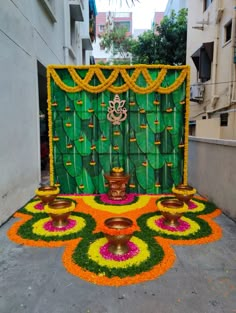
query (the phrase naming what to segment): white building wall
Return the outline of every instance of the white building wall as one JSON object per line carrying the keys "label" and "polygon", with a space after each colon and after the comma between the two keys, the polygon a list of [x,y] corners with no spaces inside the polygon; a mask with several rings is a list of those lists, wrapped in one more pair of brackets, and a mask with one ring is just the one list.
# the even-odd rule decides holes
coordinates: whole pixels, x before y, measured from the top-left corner
{"label": "white building wall", "polygon": [[[203,115],[212,119],[219,119],[220,112],[229,112],[228,126],[222,128],[219,123],[214,123],[216,127],[215,132],[218,138],[227,139],[236,139],[234,128],[236,128],[236,122],[234,118],[234,114],[236,101],[236,85],[235,81],[236,73],[236,64],[233,63],[234,51],[236,40],[235,34],[236,30],[236,19],[235,0],[214,0],[204,12],[203,7],[203,0],[198,1],[190,1],[188,11],[188,31],[187,50],[186,63],[191,66],[191,85],[195,85],[199,83],[204,86],[204,95],[203,99],[200,103],[192,102],[190,112],[190,119],[196,121],[198,131],[195,136],[199,136],[211,138],[211,134],[208,131],[208,125],[213,123],[207,118],[201,121]],[[198,73],[191,57],[194,52],[207,42],[214,42],[214,48],[213,59],[211,65],[211,78],[202,84],[198,78]],[[225,26],[231,19],[232,27],[231,39],[225,43]]]}
{"label": "white building wall", "polygon": [[[41,178],[40,167],[40,135],[37,60],[41,62],[45,67],[49,64],[63,64],[65,57],[64,51],[65,39],[64,8],[64,0],[55,1],[55,11],[56,23],[48,16],[44,8],[41,4],[42,0],[5,0],[1,1],[0,20],[0,69],[0,123],[1,127],[0,138],[0,225],[31,198],[34,196],[35,189],[39,186]],[[68,60],[72,64],[75,61],[69,55]]]}

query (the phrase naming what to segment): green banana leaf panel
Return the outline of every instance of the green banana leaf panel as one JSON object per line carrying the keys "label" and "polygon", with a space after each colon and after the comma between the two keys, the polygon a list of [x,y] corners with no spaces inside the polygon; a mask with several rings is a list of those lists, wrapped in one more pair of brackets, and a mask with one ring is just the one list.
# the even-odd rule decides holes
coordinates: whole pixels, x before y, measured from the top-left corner
{"label": "green banana leaf panel", "polygon": [[[118,125],[113,125],[107,118],[109,102],[114,100],[115,94],[107,90],[99,93],[91,93],[85,90],[70,92],[64,90],[51,78],[49,79],[51,120],[51,144],[53,171],[53,183],[59,183],[61,193],[72,194],[89,194],[106,193],[108,187],[104,174],[110,172],[113,167],[123,167],[125,172],[131,175],[127,189],[127,193],[140,193],[155,194],[171,192],[172,186],[183,182],[185,115],[185,105],[181,104],[185,101],[186,93],[186,81],[176,90],[168,94],[153,92],[145,94],[136,93],[129,89],[119,94],[120,100],[124,100],[127,111],[127,118]],[[75,82],[68,72],[67,68],[57,68],[56,73],[64,84],[68,86],[75,86]],[[161,86],[165,87],[171,84],[179,74],[180,70],[168,71]],[[147,83],[141,74],[137,81],[140,87],[145,87]],[[149,69],[150,77],[157,77],[160,69]],[[76,70],[81,78],[85,77],[88,69]],[[120,75],[115,82],[116,87],[125,83]],[[99,85],[99,80],[94,76],[92,82],[94,86]],[[104,77],[108,76],[106,70],[102,69]],[[130,69],[130,76],[134,70]]]}

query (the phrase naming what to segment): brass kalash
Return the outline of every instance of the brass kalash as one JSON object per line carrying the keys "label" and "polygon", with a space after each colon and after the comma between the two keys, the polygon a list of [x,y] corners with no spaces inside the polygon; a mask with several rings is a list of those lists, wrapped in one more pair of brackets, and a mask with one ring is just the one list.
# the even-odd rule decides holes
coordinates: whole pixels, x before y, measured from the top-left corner
{"label": "brass kalash", "polygon": [[172,188],[172,191],[176,198],[180,200],[181,201],[186,202],[184,203],[189,204],[190,201],[193,197],[197,191],[196,190],[196,189],[189,185],[185,184],[180,184]]}
{"label": "brass kalash", "polygon": [[112,200],[117,201],[126,199],[127,195],[126,194],[126,186],[129,180],[130,176],[130,175],[124,173],[124,172],[123,168],[119,167],[115,167],[111,170],[110,174],[104,174],[104,176],[108,182],[109,187],[108,194],[108,198]]}
{"label": "brass kalash", "polygon": [[45,206],[45,212],[51,217],[53,226],[59,228],[61,228],[67,226],[69,222],[68,219],[71,213],[74,209],[75,207],[75,203],[68,199],[60,199],[58,198],[51,202],[46,205]]}
{"label": "brass kalash", "polygon": [[39,187],[35,192],[35,193],[39,198],[42,202],[44,204],[46,204],[52,201],[56,198],[59,193],[59,188],[58,188],[55,186],[41,186],[43,187]]}
{"label": "brass kalash", "polygon": [[133,221],[127,218],[123,217],[115,217],[107,219],[106,219],[104,223],[107,229],[107,233],[105,229],[104,234],[107,239],[109,243],[109,245],[108,250],[112,253],[116,255],[122,255],[128,252],[129,248],[127,244],[128,242],[131,238],[133,234],[133,228],[132,230],[133,222]]}
{"label": "brass kalash", "polygon": [[165,199],[157,203],[157,206],[160,212],[164,218],[165,219],[164,223],[167,225],[177,227],[179,224],[179,220],[183,214],[184,213],[188,211],[188,205],[182,201],[176,198],[168,198],[170,199]]}

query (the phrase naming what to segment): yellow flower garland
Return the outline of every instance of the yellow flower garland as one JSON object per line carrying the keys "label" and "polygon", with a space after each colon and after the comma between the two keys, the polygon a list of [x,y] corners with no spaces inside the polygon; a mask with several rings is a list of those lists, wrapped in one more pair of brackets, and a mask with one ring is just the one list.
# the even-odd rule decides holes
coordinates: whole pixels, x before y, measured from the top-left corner
{"label": "yellow flower garland", "polygon": [[60,209],[54,209],[50,208],[48,204],[45,205],[44,209],[46,213],[51,214],[59,215],[64,214],[70,212],[72,212],[75,208],[75,203],[73,202],[71,202],[71,205],[69,207]]}
{"label": "yellow flower garland", "polygon": [[195,188],[194,188],[191,190],[180,190],[175,187],[173,187],[172,190],[172,192],[177,194],[184,195],[193,195],[197,193],[195,192],[197,192]]}
{"label": "yellow flower garland", "polygon": [[[91,93],[100,93],[106,90],[108,90],[113,93],[122,93],[130,89],[137,93],[144,94],[152,92],[156,92],[168,94],[177,89],[183,82],[188,74],[188,66],[153,65],[149,66],[148,65],[124,66],[101,66],[97,65],[88,67],[56,66],[50,65],[48,68],[48,75],[52,77],[56,84],[63,90],[67,92],[77,92],[83,90],[85,90]],[[168,87],[162,87],[160,86],[164,79],[167,73],[167,71],[173,69],[181,69],[181,72],[178,77],[172,85]],[[54,70],[59,68],[67,68],[72,78],[77,85],[72,87],[65,84]],[[142,74],[147,83],[147,87],[140,87],[135,83],[140,74]],[[148,72],[149,67],[151,69],[161,69],[157,78],[153,80]],[[84,69],[88,68],[88,71],[84,79],[81,79],[75,69]],[[101,83],[96,86],[89,85],[89,83],[95,74]],[[125,82],[122,86],[117,86],[113,85],[120,74]],[[102,69],[109,69],[113,71],[107,79],[102,72]],[[134,71],[131,76],[128,74],[127,70],[131,69],[134,68]]]}
{"label": "yellow flower garland", "polygon": [[174,209],[176,208],[170,208],[166,206],[165,207],[160,200],[157,204],[158,209],[163,212],[174,213],[172,214],[184,213],[188,211],[188,205],[184,203],[183,202],[183,206],[180,208]]}
{"label": "yellow flower garland", "polygon": [[184,141],[184,146],[185,144],[184,151],[184,157],[183,176],[183,180],[184,184],[187,184],[188,170],[188,146],[189,128],[189,123],[190,105],[190,67],[189,65],[186,69],[187,73],[186,80],[186,96],[185,115],[185,122]]}

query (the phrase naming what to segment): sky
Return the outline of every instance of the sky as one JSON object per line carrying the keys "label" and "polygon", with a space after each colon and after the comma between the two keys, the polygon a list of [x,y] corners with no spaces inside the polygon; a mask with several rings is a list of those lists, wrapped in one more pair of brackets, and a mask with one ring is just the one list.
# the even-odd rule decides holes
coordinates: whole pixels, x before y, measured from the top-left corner
{"label": "sky", "polygon": [[[164,12],[167,4],[168,0],[139,0],[139,2],[135,1],[135,5],[130,4],[130,6],[126,6],[126,0],[122,0],[122,5],[120,0],[96,0],[96,6],[98,12],[109,12],[107,11],[116,12],[133,12],[133,29],[150,29],[152,21],[154,16],[154,12]],[[128,1],[131,2],[131,0]]]}

